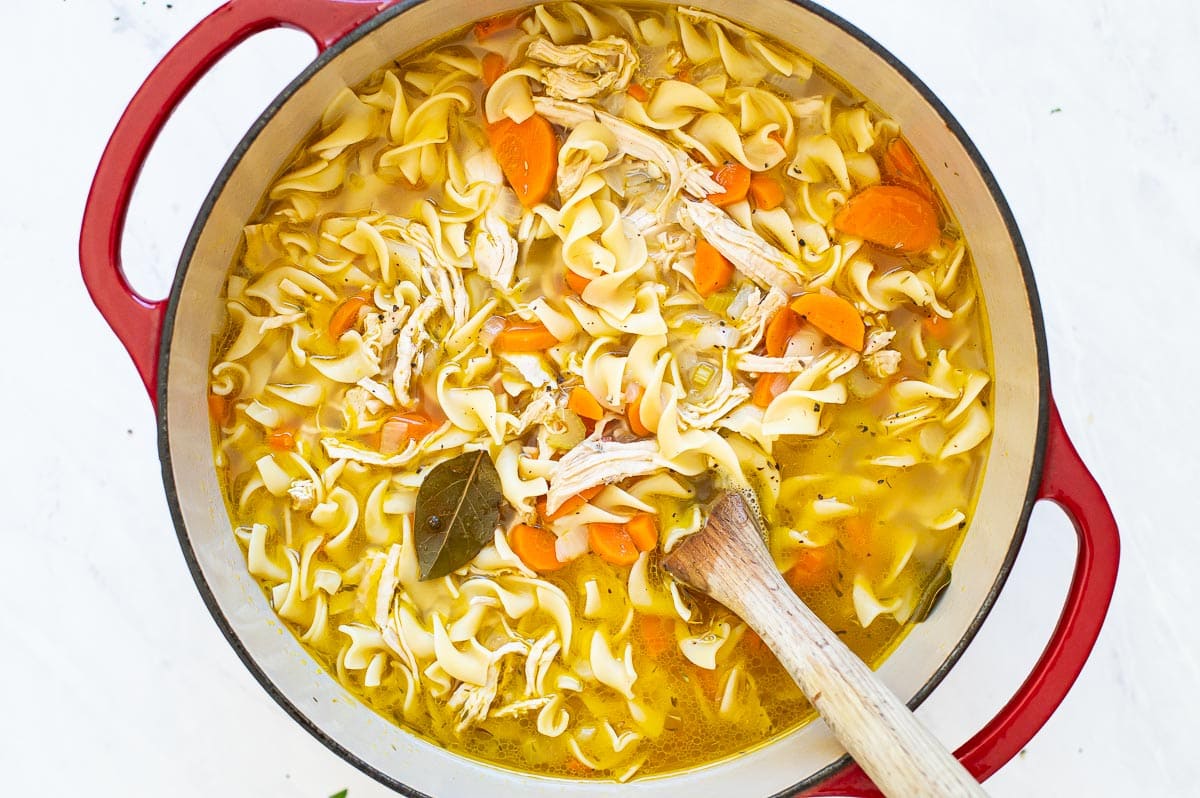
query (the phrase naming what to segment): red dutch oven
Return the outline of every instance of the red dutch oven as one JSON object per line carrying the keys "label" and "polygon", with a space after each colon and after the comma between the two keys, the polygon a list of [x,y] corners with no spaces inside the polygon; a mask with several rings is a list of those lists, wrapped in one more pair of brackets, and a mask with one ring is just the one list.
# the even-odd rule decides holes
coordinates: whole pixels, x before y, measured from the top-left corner
{"label": "red dutch oven", "polygon": [[[514,0],[380,2],[361,0],[230,0],[201,22],[163,58],[130,102],[100,161],[83,217],[80,251],[83,278],[97,307],[128,350],[157,408],[163,477],[179,540],[200,593],[229,642],[266,691],[310,733],[355,766],[404,795],[654,795],[878,795],[819,721],[738,757],[678,774],[624,784],[575,782],[517,773],[453,755],[389,723],[360,703],[318,667],[276,618],[237,547],[213,467],[212,444],[205,402],[211,340],[223,317],[222,286],[246,221],[303,132],[309,130],[340,87],[355,85],[390,59],[463,24],[522,5]],[[1078,551],[1068,597],[1050,641],[1028,677],[1007,704],[955,754],[981,781],[995,772],[1028,742],[1060,704],[1079,673],[1097,638],[1114,588],[1119,550],[1118,531],[1107,502],[1066,435],[1051,395],[1044,332],[1032,271],[1014,220],[988,168],[957,122],[924,85],[878,43],[828,11],[802,0],[701,0],[694,4],[796,45],[895,117],[943,190],[971,245],[985,299],[995,372],[995,426],[975,516],[955,564],[954,580],[929,618],[914,629],[877,672],[896,693],[914,707],[932,691],[965,650],[995,601],[1018,553],[1033,504],[1042,500],[1057,502],[1071,517],[1078,536]],[[168,300],[149,300],[132,291],[121,270],[120,245],[129,199],[143,160],[167,118],[192,85],[223,55],[256,32],[282,26],[300,29],[313,38],[321,53],[265,111],[239,144],[214,184],[191,231]]]}

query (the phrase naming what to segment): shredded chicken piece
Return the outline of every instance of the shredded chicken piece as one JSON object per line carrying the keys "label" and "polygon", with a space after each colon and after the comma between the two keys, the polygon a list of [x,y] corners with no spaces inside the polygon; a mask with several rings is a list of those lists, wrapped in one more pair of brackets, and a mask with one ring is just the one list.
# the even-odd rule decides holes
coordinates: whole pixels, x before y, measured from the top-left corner
{"label": "shredded chicken piece", "polygon": [[789,256],[766,241],[755,232],[744,228],[714,205],[708,202],[685,201],[680,210],[680,221],[692,232],[699,233],[740,271],[763,288],[777,289],[787,295],[799,293],[803,276]]}
{"label": "shredded chicken piece", "polygon": [[863,355],[871,355],[883,349],[895,338],[897,331],[893,330],[874,329],[867,335],[863,351]]}
{"label": "shredded chicken piece", "polygon": [[895,350],[885,348],[863,357],[863,364],[869,374],[879,379],[885,379],[898,373],[901,360],[901,353]]}
{"label": "shredded chicken piece", "polygon": [[509,431],[511,436],[521,436],[534,425],[542,423],[555,412],[557,405],[555,398],[550,393],[542,392],[530,401],[521,412],[516,422],[516,426]]}
{"label": "shredded chicken piece", "polygon": [[314,482],[310,479],[297,479],[292,482],[286,493],[291,497],[291,509],[301,512],[311,511],[317,504],[317,495]]}
{"label": "shredded chicken piece", "polygon": [[789,356],[775,357],[745,354],[738,359],[737,366],[738,370],[753,373],[796,373],[801,371],[811,363],[812,357]]}
{"label": "shredded chicken piece", "polygon": [[448,700],[446,705],[449,709],[458,713],[455,730],[459,735],[486,718],[497,696],[504,656],[509,653],[525,653],[529,649],[523,641],[513,641],[502,646],[493,653],[488,668],[485,682],[481,685],[460,683]]}
{"label": "shredded chicken piece", "polygon": [[532,60],[551,65],[543,71],[542,80],[549,96],[570,100],[576,100],[593,97],[611,90],[622,91],[627,87],[639,60],[628,39],[611,36],[586,44],[556,45],[546,39],[538,38],[528,48],[525,55]]}
{"label": "shredded chicken piece", "polygon": [[599,121],[615,135],[619,150],[627,156],[655,164],[669,177],[669,188],[665,202],[676,196],[681,189],[697,197],[705,197],[712,193],[719,193],[724,190],[712,177],[707,168],[690,158],[685,152],[637,126],[589,105],[562,101],[540,96],[534,98],[535,110],[553,124],[573,128],[586,121]]}
{"label": "shredded chicken piece", "polygon": [[380,406],[379,401],[363,387],[356,385],[346,391],[344,399],[344,414],[351,429],[355,429],[362,426],[363,420],[373,412],[373,406]]}
{"label": "shredded chicken piece", "polygon": [[394,468],[406,466],[412,463],[424,449],[415,441],[410,440],[404,449],[397,453],[389,455],[385,455],[373,450],[359,448],[345,443],[334,437],[326,437],[320,441],[328,457],[335,460],[346,460],[370,465]]}
{"label": "shredded chicken piece", "polygon": [[516,717],[534,711],[540,710],[552,701],[553,697],[541,697],[535,698],[519,700],[506,705],[495,711],[492,716],[497,718],[508,717]]}
{"label": "shredded chicken piece", "polygon": [[503,292],[511,291],[514,271],[518,256],[518,244],[504,220],[496,213],[489,211],[480,220],[475,240],[474,259],[477,270],[492,283],[494,287]]}
{"label": "shredded chicken piece", "polygon": [[425,325],[441,307],[441,301],[435,296],[428,296],[414,310],[402,330],[397,343],[395,369],[393,375],[392,389],[398,404],[409,409],[416,403],[410,393],[410,387],[413,376],[421,371],[424,365],[426,346],[432,340]]}
{"label": "shredded chicken piece", "polygon": [[789,298],[785,292],[776,288],[771,288],[758,302],[748,307],[734,322],[741,334],[740,347],[746,351],[757,347],[765,331],[766,325],[775,314],[786,305]]}
{"label": "shredded chicken piece", "polygon": [[377,359],[382,358],[384,348],[388,347],[397,337],[408,315],[409,310],[408,306],[398,305],[378,312],[372,305],[370,312],[366,313],[363,322],[364,331],[363,336],[364,341]]}
{"label": "shredded chicken piece", "polygon": [[569,498],[587,489],[603,484],[611,484],[627,478],[647,475],[670,466],[670,461],[662,457],[656,441],[646,440],[620,442],[588,439],[571,449],[559,462],[558,468],[550,481],[547,497],[547,511],[553,513]]}

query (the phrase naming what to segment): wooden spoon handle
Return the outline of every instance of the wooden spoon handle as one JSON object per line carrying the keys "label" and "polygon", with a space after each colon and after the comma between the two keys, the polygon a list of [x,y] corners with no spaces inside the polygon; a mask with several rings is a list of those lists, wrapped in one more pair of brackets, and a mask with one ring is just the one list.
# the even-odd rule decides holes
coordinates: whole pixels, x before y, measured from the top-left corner
{"label": "wooden spoon handle", "polygon": [[666,568],[684,581],[704,591],[744,619],[770,647],[846,749],[885,795],[897,798],[986,796],[985,792],[959,762],[797,596],[783,580],[762,543],[757,518],[737,494],[731,494],[715,506],[709,523],[722,525],[711,534],[699,534],[679,545],[707,548],[676,559],[674,551],[664,562]]}

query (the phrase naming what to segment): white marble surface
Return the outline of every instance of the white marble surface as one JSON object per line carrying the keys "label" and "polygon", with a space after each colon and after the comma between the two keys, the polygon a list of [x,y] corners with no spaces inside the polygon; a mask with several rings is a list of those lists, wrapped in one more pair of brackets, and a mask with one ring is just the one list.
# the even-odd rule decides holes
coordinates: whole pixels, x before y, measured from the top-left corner
{"label": "white marble surface", "polygon": [[[7,243],[5,253],[3,417],[9,419],[0,484],[4,538],[0,612],[0,782],[6,795],[326,796],[347,787],[352,798],[390,794],[316,743],[269,700],[227,646],[198,598],[176,543],[160,483],[152,411],[127,357],[90,304],[78,276],[75,241],[83,203],[98,156],[125,102],[156,62],[217,0],[4,0],[0,20],[9,40],[0,53],[4,90],[2,215]],[[1200,474],[1200,382],[1193,350],[1200,283],[1200,92],[1200,7],[1189,1],[1092,0],[868,3],[837,0],[828,4],[890,48],[938,93],[973,137],[1004,189],[1029,246],[1045,310],[1054,384],[1066,424],[1109,497],[1122,526],[1125,558],[1109,622],[1085,671],[1064,705],[1024,752],[988,783],[992,795],[1200,795],[1200,626],[1196,619],[1200,541],[1196,481]],[[187,103],[152,156],[131,212],[125,251],[135,282],[151,295],[163,292],[194,214],[220,163],[259,109],[313,54],[300,33],[269,33],[226,60]],[[963,740],[1000,705],[1039,653],[1066,588],[1074,542],[1064,518],[1052,508],[1038,507],[1013,577],[978,640],[924,709],[951,743]]]}

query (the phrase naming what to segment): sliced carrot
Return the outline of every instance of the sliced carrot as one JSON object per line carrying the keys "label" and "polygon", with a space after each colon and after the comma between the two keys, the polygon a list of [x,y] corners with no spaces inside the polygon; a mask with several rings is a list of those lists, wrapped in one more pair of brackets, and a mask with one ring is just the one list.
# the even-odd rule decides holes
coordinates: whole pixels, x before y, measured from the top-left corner
{"label": "sliced carrot", "polygon": [[654,513],[638,513],[626,523],[626,529],[639,551],[650,551],[657,547],[659,536],[657,517]]}
{"label": "sliced carrot", "polygon": [[295,442],[294,437],[290,432],[284,431],[273,433],[267,437],[267,441],[270,448],[277,451],[287,451],[295,448]]}
{"label": "sliced carrot", "polygon": [[521,123],[517,123],[506,117],[488,127],[488,136],[493,151],[507,180],[525,207],[531,207],[541,202],[549,192],[553,184],[557,166],[557,142],[553,128],[546,119],[535,114]]}
{"label": "sliced carrot", "polygon": [[675,645],[675,626],[674,619],[648,614],[638,616],[640,621],[639,630],[647,652],[653,659],[658,659]]}
{"label": "sliced carrot", "polygon": [[639,552],[631,537],[623,524],[607,523],[593,523],[588,525],[588,536],[591,550],[608,562],[620,566],[629,566],[638,560]]}
{"label": "sliced carrot", "polygon": [[567,499],[552,513],[547,512],[545,499],[539,500],[536,506],[540,515],[548,524],[577,511],[602,491],[605,485],[601,484],[585,490]]}
{"label": "sliced carrot", "polygon": [[800,317],[789,307],[783,307],[769,320],[764,334],[766,355],[773,357],[779,357],[784,355],[791,337],[801,328]]}
{"label": "sliced carrot", "polygon": [[706,298],[728,286],[733,278],[734,270],[732,263],[714,247],[705,240],[701,238],[696,240],[695,257],[693,274],[695,286],[702,297]]}
{"label": "sliced carrot", "polygon": [[591,768],[583,763],[573,756],[565,760],[565,769],[570,772],[577,775],[582,775],[589,774],[593,772]]}
{"label": "sliced carrot", "polygon": [[649,93],[645,87],[636,83],[630,83],[627,88],[627,94],[634,99],[640,102],[646,102],[649,96]]}
{"label": "sliced carrot", "polygon": [[233,403],[230,398],[231,397],[210,393],[207,398],[208,409],[210,417],[220,428],[228,425],[232,418]]}
{"label": "sliced carrot", "polygon": [[768,134],[767,138],[771,140],[776,142],[781,147],[786,149],[786,145],[785,140],[782,134],[777,131],[773,131]]}
{"label": "sliced carrot", "polygon": [[515,317],[506,320],[506,326],[496,336],[493,342],[493,347],[498,350],[511,353],[539,352],[554,346],[560,342],[541,322],[531,322]]}
{"label": "sliced carrot", "polygon": [[497,53],[489,52],[483,58],[481,63],[482,69],[482,74],[481,78],[484,86],[490,88],[507,69],[507,65],[503,57]]}
{"label": "sliced carrot", "polygon": [[941,232],[936,208],[931,201],[914,190],[901,186],[873,185],[852,196],[834,216],[833,223],[837,230],[863,239],[879,246],[905,252],[919,252],[929,249],[938,241]]}
{"label": "sliced carrot", "polygon": [[760,656],[770,651],[764,640],[755,632],[751,630],[747,630],[741,639],[741,644],[747,655],[751,657]]}
{"label": "sliced carrot", "polygon": [[577,294],[582,294],[591,281],[590,279],[582,276],[568,268],[565,272],[565,280],[569,288]]}
{"label": "sliced carrot", "polygon": [[567,407],[581,417],[593,420],[600,420],[604,415],[604,409],[596,398],[582,386],[574,387],[568,397]]}
{"label": "sliced carrot", "polygon": [[840,540],[847,551],[858,560],[864,559],[871,553],[873,533],[872,522],[865,516],[860,514],[845,518],[842,524]]}
{"label": "sliced carrot", "polygon": [[802,549],[799,557],[793,566],[785,573],[785,581],[797,592],[814,588],[828,581],[828,569],[831,562],[830,553],[828,547]]}
{"label": "sliced carrot", "polygon": [[719,685],[716,671],[700,667],[693,664],[689,663],[689,672],[692,677],[700,687],[704,695],[711,700],[715,700]]}
{"label": "sliced carrot", "polygon": [[643,437],[650,435],[651,431],[643,422],[641,418],[641,406],[644,395],[644,389],[639,385],[635,387],[635,393],[633,397],[629,402],[627,406],[627,418],[630,429],[636,436]]}
{"label": "sliced carrot", "polygon": [[801,295],[792,301],[790,308],[798,315],[841,344],[861,352],[864,344],[865,328],[861,315],[849,301],[837,296],[821,293],[810,293]]}
{"label": "sliced carrot", "polygon": [[501,31],[515,27],[522,15],[521,11],[492,17],[476,23],[473,30],[477,41],[481,41]]}
{"label": "sliced carrot", "polygon": [[330,338],[337,340],[356,325],[360,310],[365,307],[371,296],[360,293],[345,300],[336,308],[331,316],[328,327]]}
{"label": "sliced carrot", "polygon": [[882,170],[884,182],[908,187],[930,200],[935,197],[931,181],[911,149],[903,139],[896,137],[888,144],[882,158]]}
{"label": "sliced carrot", "polygon": [[782,185],[774,178],[764,174],[754,174],[751,178],[749,188],[749,194],[756,208],[763,210],[771,210],[780,206],[784,200],[784,191]]}
{"label": "sliced carrot", "polygon": [[790,383],[790,378],[787,374],[769,373],[763,373],[757,380],[750,399],[754,405],[764,409],[769,406],[772,400],[781,393],[785,391]]}
{"label": "sliced carrot", "polygon": [[425,414],[417,411],[391,415],[381,426],[375,445],[381,453],[390,454],[397,452],[404,448],[410,440],[421,440],[438,429],[440,424]]}
{"label": "sliced carrot", "polygon": [[931,338],[938,341],[945,341],[949,336],[952,331],[952,326],[947,320],[936,314],[932,314],[922,320],[922,327]]}
{"label": "sliced carrot", "polygon": [[713,179],[723,187],[724,191],[707,195],[707,200],[720,207],[724,207],[745,199],[749,190],[751,181],[751,173],[749,169],[737,162],[730,162],[719,167],[712,172]]}
{"label": "sliced carrot", "polygon": [[507,537],[510,548],[530,569],[540,573],[558,570],[566,564],[558,559],[555,546],[556,538],[551,531],[525,524],[516,524],[509,531]]}

